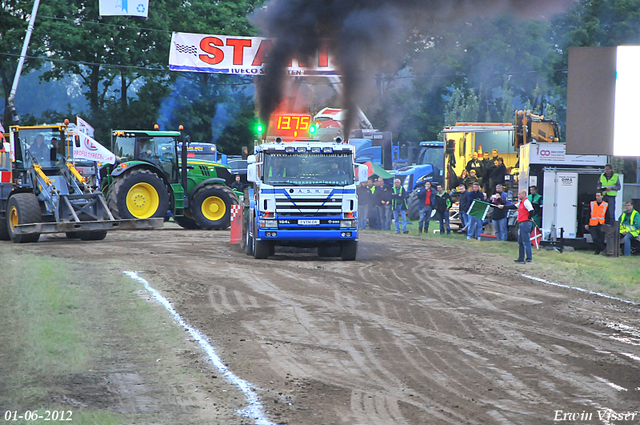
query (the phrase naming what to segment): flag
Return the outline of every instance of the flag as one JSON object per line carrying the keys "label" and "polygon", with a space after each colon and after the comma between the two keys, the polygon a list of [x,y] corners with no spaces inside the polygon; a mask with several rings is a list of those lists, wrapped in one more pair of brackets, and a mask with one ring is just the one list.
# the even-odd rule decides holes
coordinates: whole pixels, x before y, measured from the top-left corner
{"label": "flag", "polygon": [[77,131],[81,133],[83,133],[93,138],[94,136],[94,128],[84,120],[81,118],[77,116]]}
{"label": "flag", "polygon": [[92,138],[82,132],[78,132],[78,136],[80,140],[80,147],[74,146],[73,155],[74,159],[84,159],[104,163],[115,164],[115,155]]}
{"label": "flag", "polygon": [[492,204],[476,199],[474,199],[468,210],[468,215],[472,216],[481,220],[484,220]]}
{"label": "flag", "polygon": [[149,0],[99,0],[99,11],[101,16],[129,16],[148,17],[148,10]]}
{"label": "flag", "polygon": [[535,249],[539,249],[542,236],[542,231],[536,226],[535,225],[531,233],[530,238],[531,243],[537,248]]}

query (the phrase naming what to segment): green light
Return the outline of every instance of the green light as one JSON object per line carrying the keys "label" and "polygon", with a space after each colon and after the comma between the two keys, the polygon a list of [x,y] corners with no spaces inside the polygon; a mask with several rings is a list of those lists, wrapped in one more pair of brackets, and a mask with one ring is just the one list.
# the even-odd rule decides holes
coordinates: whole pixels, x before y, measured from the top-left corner
{"label": "green light", "polygon": [[262,125],[258,124],[257,127],[257,131],[258,133],[262,133],[263,129]]}
{"label": "green light", "polygon": [[315,133],[316,129],[315,126],[311,126],[309,129],[310,134],[311,133]]}

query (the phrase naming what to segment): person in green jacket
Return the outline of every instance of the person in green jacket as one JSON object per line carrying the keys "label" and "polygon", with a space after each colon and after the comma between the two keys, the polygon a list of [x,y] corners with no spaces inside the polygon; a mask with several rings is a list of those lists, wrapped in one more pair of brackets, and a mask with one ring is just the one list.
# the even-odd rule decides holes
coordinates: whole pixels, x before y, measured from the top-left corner
{"label": "person in green jacket", "polygon": [[530,193],[528,196],[528,198],[534,208],[534,213],[533,220],[537,227],[541,228],[542,211],[541,209],[543,201],[541,196],[537,190],[537,186],[533,185],[535,186],[530,186]]}
{"label": "person in green jacket", "polygon": [[605,172],[601,174],[595,190],[602,190],[604,201],[609,204],[606,217],[606,224],[612,224],[615,219],[616,199],[617,194],[621,189],[621,187],[619,175],[613,172],[613,166],[610,164],[605,164]]}
{"label": "person in green jacket", "polygon": [[637,238],[640,234],[640,214],[634,209],[631,200],[624,203],[624,211],[619,218],[620,224],[621,243],[624,247],[623,252],[625,256],[630,256],[631,240]]}

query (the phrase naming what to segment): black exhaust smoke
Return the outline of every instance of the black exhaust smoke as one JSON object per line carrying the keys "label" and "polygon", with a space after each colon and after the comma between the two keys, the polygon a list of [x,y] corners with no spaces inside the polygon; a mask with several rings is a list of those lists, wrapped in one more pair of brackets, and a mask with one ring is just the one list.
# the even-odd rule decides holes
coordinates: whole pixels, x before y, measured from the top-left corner
{"label": "black exhaust smoke", "polygon": [[271,114],[282,100],[287,65],[294,58],[308,63],[320,48],[327,48],[340,75],[343,86],[342,97],[342,106],[347,112],[344,122],[344,133],[347,137],[357,119],[357,107],[363,99],[364,84],[372,74],[382,68],[388,69],[394,63],[397,71],[404,51],[403,42],[411,32],[433,31],[437,26],[450,25],[479,16],[510,14],[523,18],[544,19],[567,8],[577,0],[539,0],[535,2],[528,0],[271,0],[261,9],[255,13],[252,20],[265,36],[274,39],[274,44],[265,66],[265,75],[258,78],[256,98],[260,121],[266,126]]}

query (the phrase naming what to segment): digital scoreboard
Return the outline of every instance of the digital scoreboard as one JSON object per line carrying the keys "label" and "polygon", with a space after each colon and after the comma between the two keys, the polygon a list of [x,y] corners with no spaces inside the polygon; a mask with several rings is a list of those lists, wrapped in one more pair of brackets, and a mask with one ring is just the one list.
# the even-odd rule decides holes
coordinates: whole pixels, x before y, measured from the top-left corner
{"label": "digital scoreboard", "polygon": [[285,141],[289,141],[297,139],[305,139],[310,138],[315,131],[315,127],[312,122],[312,118],[310,115],[300,114],[273,114],[270,119],[267,137],[270,138],[280,137]]}

